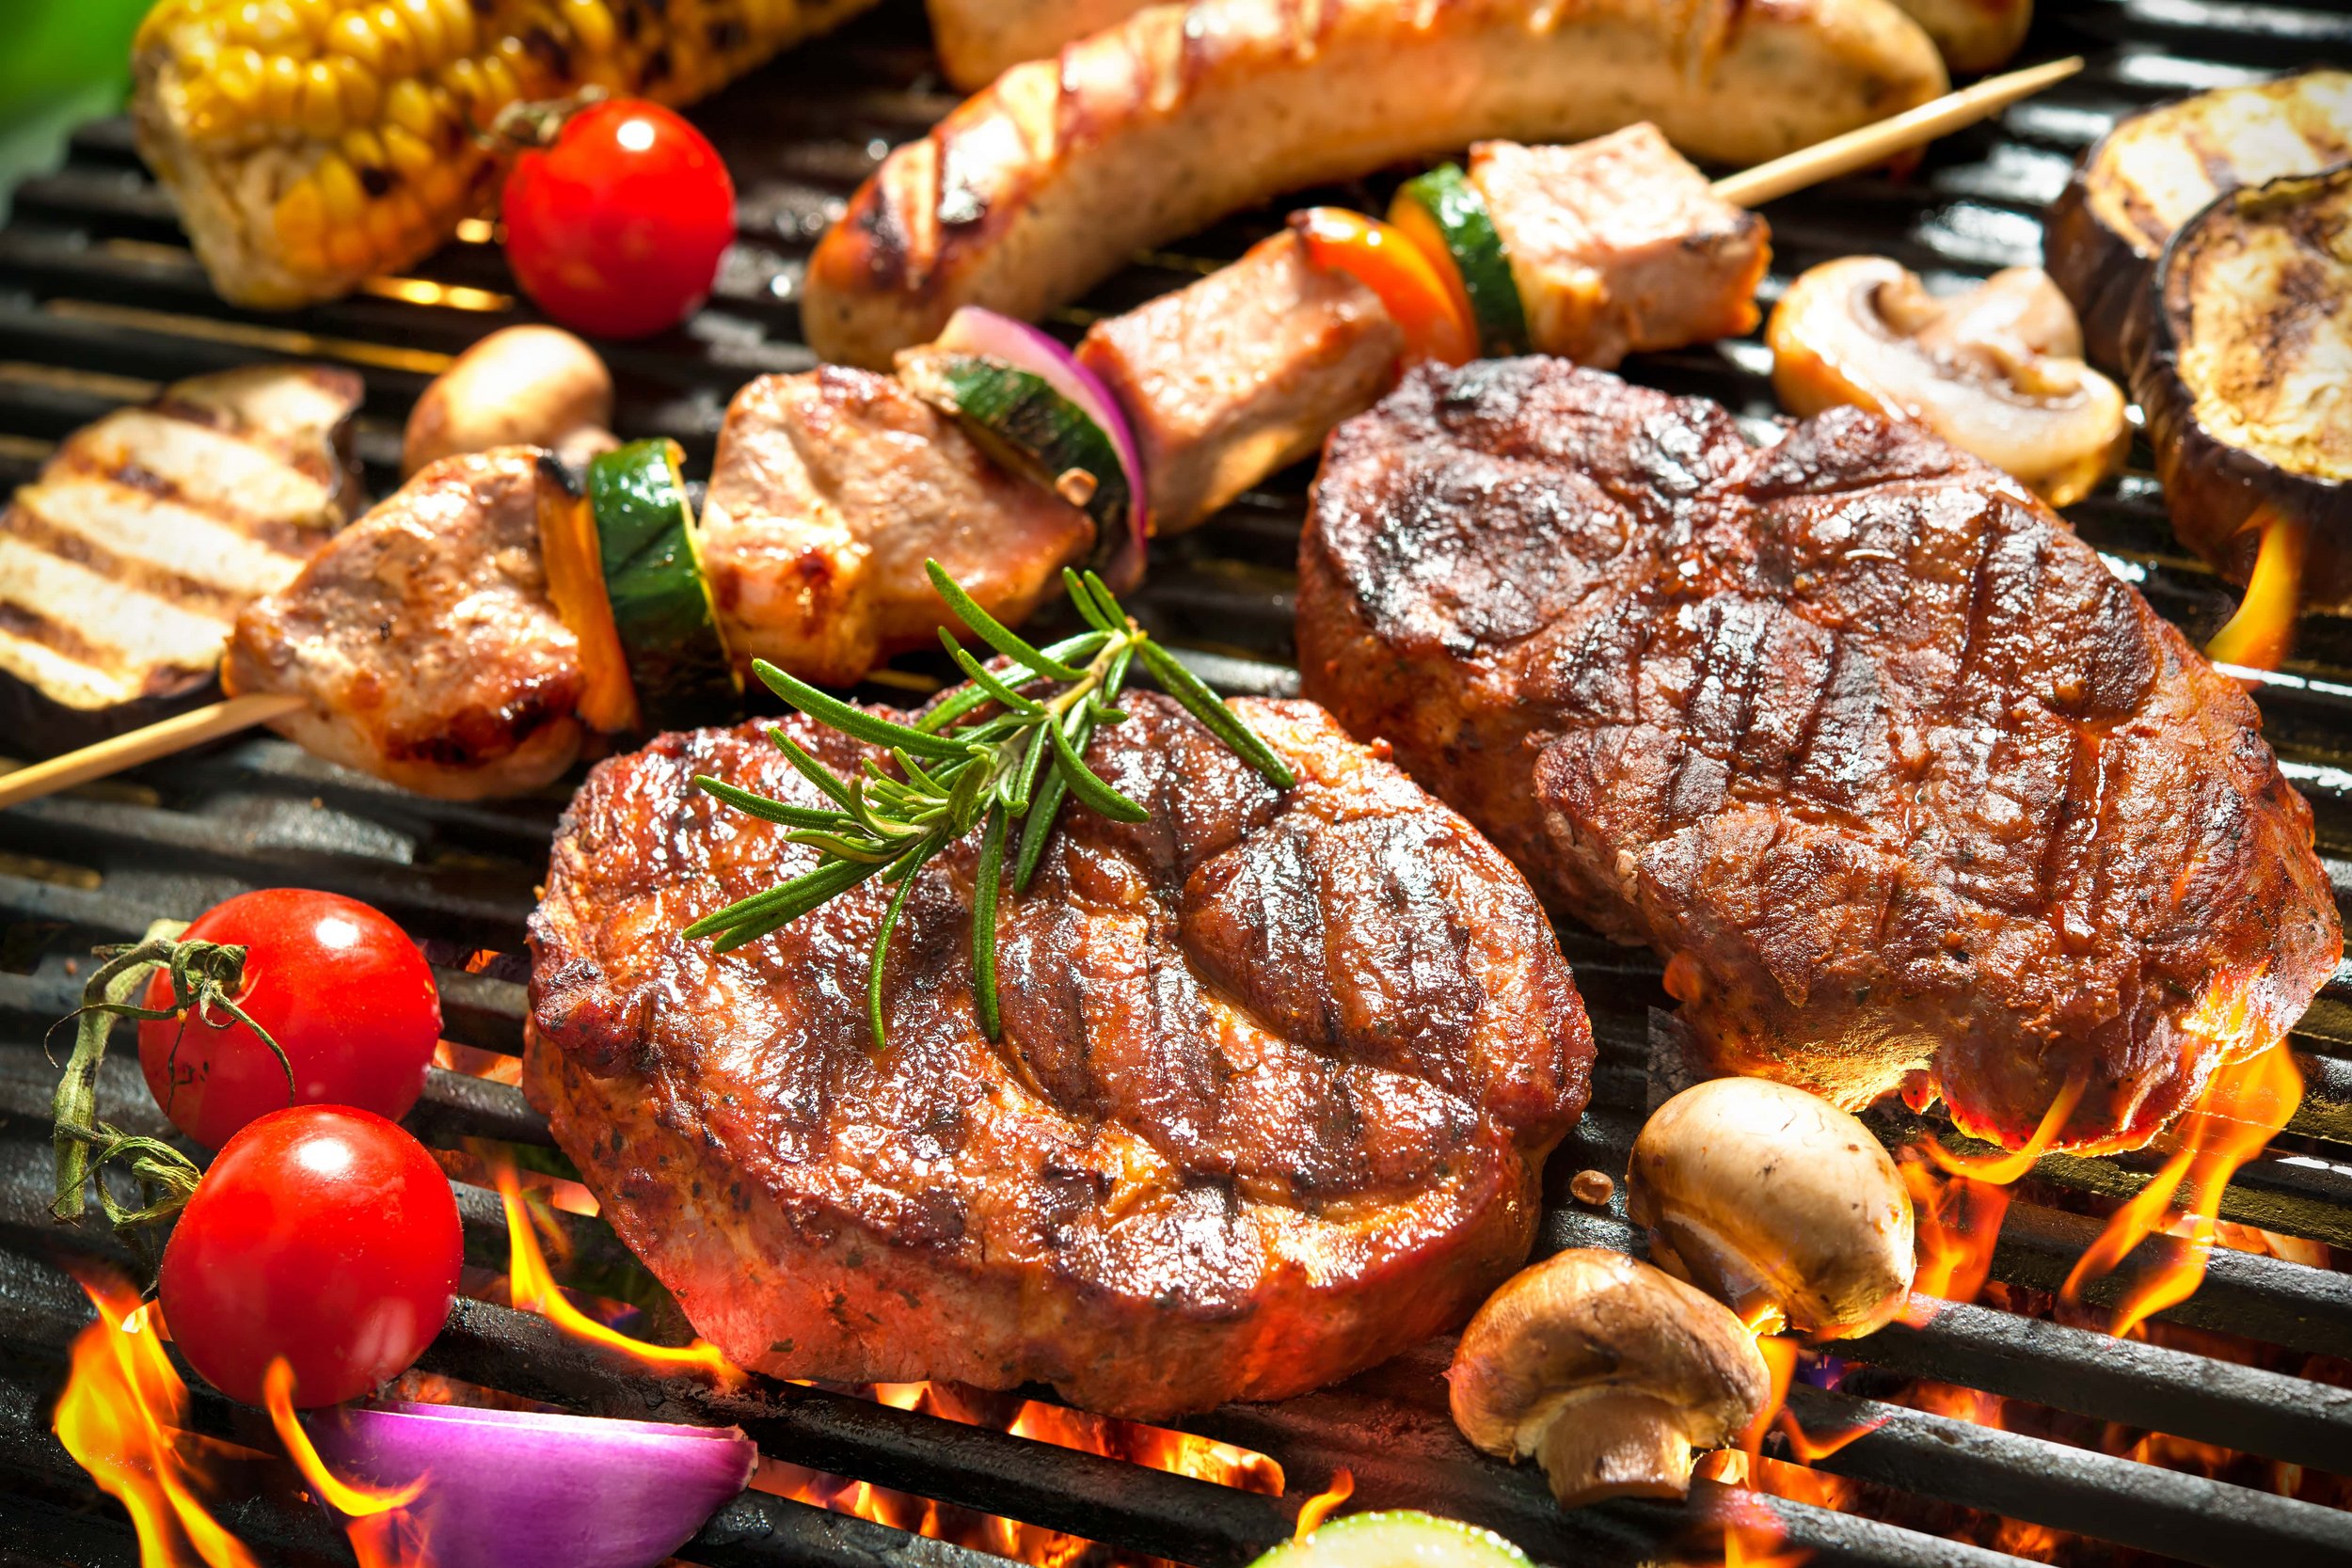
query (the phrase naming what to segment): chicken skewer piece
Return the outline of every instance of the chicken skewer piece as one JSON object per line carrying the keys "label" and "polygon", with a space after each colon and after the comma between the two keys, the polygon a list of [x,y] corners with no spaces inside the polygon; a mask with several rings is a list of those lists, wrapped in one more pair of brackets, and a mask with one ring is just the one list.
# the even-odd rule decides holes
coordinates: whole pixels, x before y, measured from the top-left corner
{"label": "chicken skewer piece", "polygon": [[[855,523],[843,523],[840,498],[789,494],[762,502],[757,483],[781,471],[804,477],[829,467],[807,451],[808,432],[785,430],[774,415],[739,421],[738,413],[755,404],[802,402],[792,384],[809,382],[813,397],[823,377],[859,377],[881,385],[888,378],[825,369],[798,377],[764,377],[746,388],[729,415],[729,433],[745,451],[739,462],[730,462],[729,440],[723,436],[713,491],[735,495],[709,562],[721,617],[729,626],[730,641],[789,663],[806,645],[795,642],[788,627],[821,621],[820,606],[755,603],[762,581],[775,574],[763,568],[762,552],[774,555],[772,531],[761,524],[831,522],[855,532]],[[1713,194],[1764,201],[1880,162],[1986,116],[2077,71],[2083,62],[2074,57],[1994,78],[1909,112],[1717,182]],[[1266,429],[1264,409],[1246,411],[1232,423],[1206,423],[1168,442],[1147,466],[1162,474],[1189,474],[1190,490],[1164,518],[1180,526],[1194,521],[1244,487],[1311,449],[1332,422],[1360,409],[1370,398],[1350,386],[1338,393],[1347,407],[1310,391],[1299,406],[1277,415]],[[201,711],[0,776],[0,810],[261,724],[284,724],[325,694],[246,688],[243,694]],[[1108,348],[1096,360],[1137,423],[1156,432],[1166,430],[1152,403],[1182,401],[1185,388],[1164,388],[1156,401],[1145,376],[1123,377],[1107,362],[1117,357]],[[1243,282],[1254,258],[1270,273],[1283,259],[1259,255],[1290,235],[1266,243],[1204,285],[1231,274]],[[328,744],[338,760],[389,772],[363,748]],[[1166,296],[1099,328],[1095,334],[1114,340],[1120,321],[1143,318],[1179,296]],[[829,667],[821,656],[816,667],[837,680],[854,679],[860,667],[854,657]],[[834,388],[833,401],[868,402],[884,390]],[[805,539],[778,556],[789,567],[810,558]],[[860,561],[872,552],[867,541],[850,537],[844,548]],[[800,442],[793,461],[777,462],[771,451]],[[1291,266],[1287,287],[1306,287]],[[1016,601],[1035,594],[1013,593],[1014,613],[1026,607]],[[1025,573],[1043,583],[1052,573]],[[506,787],[528,787],[522,781],[508,779]],[[918,641],[900,632],[901,646]],[[868,503],[868,514],[890,510]],[[1539,155],[1555,150],[1516,150]],[[426,782],[413,773],[402,782]]]}

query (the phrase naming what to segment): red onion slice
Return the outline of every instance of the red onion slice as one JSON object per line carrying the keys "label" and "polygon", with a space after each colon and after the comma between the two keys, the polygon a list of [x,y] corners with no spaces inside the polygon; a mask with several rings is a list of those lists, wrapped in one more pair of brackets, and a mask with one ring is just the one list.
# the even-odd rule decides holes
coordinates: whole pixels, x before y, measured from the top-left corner
{"label": "red onion slice", "polygon": [[306,1414],[305,1424],[323,1459],[339,1478],[390,1490],[425,1477],[422,1493],[409,1508],[432,1568],[652,1568],[691,1539],[711,1514],[740,1493],[752,1474],[757,1449],[739,1430],[440,1405],[388,1402]]}
{"label": "red onion slice", "polygon": [[935,342],[939,349],[994,359],[1035,374],[1077,406],[1104,431],[1124,468],[1131,497],[1128,537],[1098,547],[1102,572],[1116,592],[1125,592],[1141,579],[1149,531],[1144,470],[1137,444],[1121,408],[1106,385],[1058,341],[1034,325],[977,306],[959,307]]}

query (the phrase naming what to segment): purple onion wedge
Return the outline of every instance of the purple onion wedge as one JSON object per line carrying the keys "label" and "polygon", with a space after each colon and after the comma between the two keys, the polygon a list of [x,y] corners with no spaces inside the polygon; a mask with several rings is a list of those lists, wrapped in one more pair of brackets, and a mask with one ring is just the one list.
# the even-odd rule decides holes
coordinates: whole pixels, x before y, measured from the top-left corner
{"label": "purple onion wedge", "polygon": [[977,306],[960,307],[931,347],[938,351],[993,359],[1036,375],[1102,428],[1123,468],[1129,496],[1124,537],[1101,541],[1096,551],[1098,567],[1116,591],[1123,592],[1140,581],[1149,531],[1146,504],[1146,477],[1138,448],[1122,409],[1106,385],[1058,341],[1032,325]]}
{"label": "purple onion wedge", "polygon": [[352,1405],[308,1415],[304,1422],[325,1463],[340,1478],[379,1488],[397,1488],[424,1477],[423,1490],[408,1513],[423,1535],[425,1560],[434,1568],[650,1568],[674,1553],[748,1483],[756,1457],[755,1446],[739,1430],[454,1406],[389,1402]]}

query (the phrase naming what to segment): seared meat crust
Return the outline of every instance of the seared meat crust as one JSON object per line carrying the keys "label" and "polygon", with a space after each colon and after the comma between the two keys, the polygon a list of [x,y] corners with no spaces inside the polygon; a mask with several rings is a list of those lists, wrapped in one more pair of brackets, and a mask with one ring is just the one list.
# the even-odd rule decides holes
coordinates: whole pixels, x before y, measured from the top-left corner
{"label": "seared meat crust", "polygon": [[[874,882],[724,958],[678,933],[700,914],[808,868],[815,852],[689,787],[699,772],[814,804],[816,796],[754,727],[671,735],[596,768],[565,817],[532,933],[532,1009],[527,1080],[618,1232],[675,1294],[698,1330],[745,1367],[822,1380],[950,1379],[993,1388],[1043,1380],[1086,1407],[1145,1418],[1299,1392],[1367,1366],[1456,1323],[1525,1257],[1537,1212],[1539,1164],[1586,1102],[1591,1041],[1580,998],[1539,907],[1518,873],[1465,823],[1307,704],[1240,705],[1302,780],[1279,794],[1164,698],[1136,693],[1091,747],[1091,765],[1153,813],[1138,827],[1068,809],[1033,885],[1000,910],[1001,1045],[977,1030],[969,956],[972,843],[927,866],[889,949],[886,1053],[874,1054],[865,1017],[867,956],[884,896]],[[838,769],[854,769],[866,749],[796,718],[787,728]]]}
{"label": "seared meat crust", "polygon": [[1387,737],[1409,770],[1489,833],[1558,909],[1669,958],[1668,983],[1720,1067],[1793,1081],[1855,1107],[1923,1072],[1966,1130],[2018,1145],[2072,1079],[2085,1085],[2061,1145],[2137,1146],[2196,1096],[2217,1066],[2262,1049],[2289,1028],[2338,960],[2342,933],[2305,803],[2282,780],[2250,703],[2016,483],[1922,433],[1843,408],[1798,425],[1775,447],[1751,450],[1724,410],[1548,359],[1415,372],[1391,398],[1332,436],[1302,543],[1298,638],[1306,689],[1359,736]]}

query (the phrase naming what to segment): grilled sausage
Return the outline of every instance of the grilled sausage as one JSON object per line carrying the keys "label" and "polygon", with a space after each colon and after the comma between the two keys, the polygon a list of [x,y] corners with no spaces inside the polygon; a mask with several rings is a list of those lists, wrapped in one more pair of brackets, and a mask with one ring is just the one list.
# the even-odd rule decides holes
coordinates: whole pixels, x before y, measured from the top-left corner
{"label": "grilled sausage", "polygon": [[1113,24],[1140,8],[1148,0],[927,0],[933,41],[945,75],[960,90],[975,92],[1012,65],[1053,55],[1067,42]]}
{"label": "grilled sausage", "polygon": [[1686,6],[1628,0],[1196,0],[1152,7],[1066,48],[1058,59],[1018,65],[946,118],[925,139],[899,147],[864,185],[811,259],[802,313],[808,341],[824,359],[882,369],[897,350],[930,340],[961,303],[1029,317],[1081,293],[1133,254],[1283,191],[1486,139],[1575,140],[1648,119],[1694,158],[1735,165],[1766,160],[1933,98],[1947,83],[1932,42],[1887,0],[1701,0]]}

